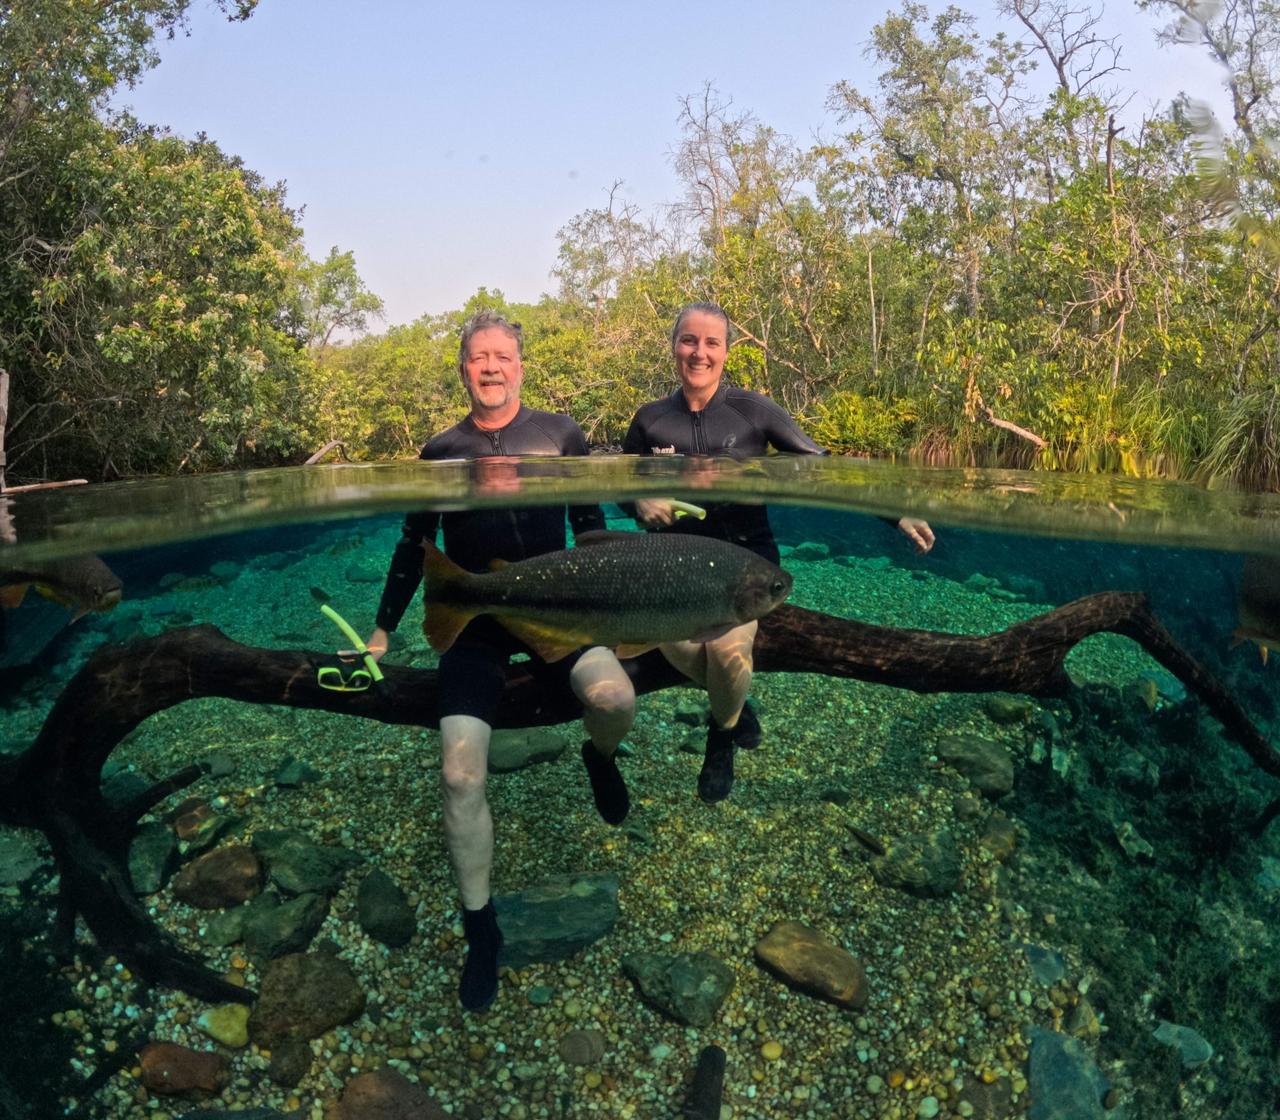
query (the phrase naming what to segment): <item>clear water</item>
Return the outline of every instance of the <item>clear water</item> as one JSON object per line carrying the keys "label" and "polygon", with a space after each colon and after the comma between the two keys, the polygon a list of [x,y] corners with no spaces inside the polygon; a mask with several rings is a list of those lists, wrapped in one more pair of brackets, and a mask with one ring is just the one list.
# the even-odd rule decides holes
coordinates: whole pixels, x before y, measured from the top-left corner
{"label": "clear water", "polygon": [[[1056,699],[893,687],[815,673],[758,673],[753,691],[766,736],[758,752],[742,752],[730,801],[707,807],[695,795],[706,708],[697,690],[676,687],[644,694],[622,764],[634,801],[626,826],[612,830],[597,818],[577,752],[579,726],[554,727],[538,749],[550,758],[488,779],[496,830],[495,893],[526,891],[559,876],[591,873],[617,883],[616,914],[575,954],[507,969],[492,1012],[464,1016],[454,994],[463,949],[440,823],[436,732],[333,710],[205,697],[163,708],[126,733],[102,765],[103,791],[117,800],[204,758],[218,765],[144,817],[171,829],[174,806],[195,797],[212,815],[180,858],[282,828],[361,859],[335,883],[307,951],[343,960],[366,1000],[361,1015],[306,1042],[292,1076],[266,1047],[214,1041],[199,1020],[214,1005],[167,987],[147,988],[79,922],[70,964],[54,959],[50,934],[63,867],[40,829],[0,826],[0,918],[8,1029],[25,1044],[0,1051],[0,1104],[13,1116],[178,1117],[206,1109],[321,1117],[362,1072],[393,1068],[455,1117],[679,1116],[700,1051],[714,1043],[726,1052],[723,1117],[1081,1116],[1266,1117],[1278,1107],[1280,827],[1249,832],[1280,789],[1195,692],[1129,639],[1105,632],[1079,641],[1065,661],[1075,686]],[[644,493],[768,499],[800,607],[879,626],[978,635],[997,632],[1099,591],[1141,591],[1176,642],[1221,683],[1268,742],[1275,742],[1280,670],[1249,643],[1233,646],[1242,568],[1275,566],[1277,500],[1162,483],[777,458],[692,476],[680,460],[523,463],[517,488],[458,464],[318,468],[17,495],[7,509],[14,541],[0,555],[9,571],[87,550],[100,553],[125,583],[121,605],[67,626],[68,610],[34,595],[4,614],[0,818],[21,819],[43,796],[20,767],[50,717],[74,702],[88,657],[108,645],[131,642],[116,694],[83,713],[64,741],[81,747],[44,774],[95,781],[92,745],[127,699],[130,670],[148,691],[173,687],[152,654],[157,640],[205,622],[246,647],[323,653],[346,643],[317,609],[323,599],[367,632],[404,509],[628,497]],[[756,960],[756,944],[781,920],[802,921],[865,965],[867,1005],[852,1010],[786,985]],[[632,954],[712,953],[735,983],[706,1026],[678,1023],[642,997],[621,966]],[[269,961],[219,931],[222,912],[178,901],[171,881],[142,897],[144,918],[213,970],[258,989]],[[145,1088],[136,1051],[157,1040],[224,1056],[226,1086],[199,1101]],[[945,830],[957,850],[956,879],[933,898],[901,888],[872,846],[896,856]],[[376,867],[407,892],[414,935],[391,949],[361,926],[359,888]],[[953,759],[957,735],[1012,763],[1013,791],[985,797]],[[385,663],[427,673],[435,663],[412,607]],[[923,558],[877,516],[910,512],[930,518],[939,545]],[[299,785],[282,772],[291,760],[312,771]]]}

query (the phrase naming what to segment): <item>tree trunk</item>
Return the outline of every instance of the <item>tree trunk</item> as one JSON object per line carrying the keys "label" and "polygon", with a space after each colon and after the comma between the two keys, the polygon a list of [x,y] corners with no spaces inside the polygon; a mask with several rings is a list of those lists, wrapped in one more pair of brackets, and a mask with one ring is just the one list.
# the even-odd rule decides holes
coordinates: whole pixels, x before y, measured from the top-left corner
{"label": "tree trunk", "polygon": [[[101,766],[124,737],[148,716],[189,699],[218,696],[247,702],[326,710],[400,725],[437,726],[437,674],[387,664],[384,681],[361,693],[339,693],[319,688],[315,671],[328,655],[257,648],[235,643],[212,626],[196,626],[120,646],[102,646],[67,685],[30,750],[0,765],[0,822],[40,829],[50,840],[61,878],[57,932],[69,947],[76,914],[81,915],[103,949],[113,953],[145,979],[215,1001],[252,1001],[253,993],[228,984],[155,928],[133,891],[126,868],[129,846],[142,815],[207,772],[203,765],[190,765],[125,806],[108,804],[101,795]],[[1223,686],[1176,644],[1139,594],[1108,592],[1092,595],[994,634],[974,636],[872,626],[786,605],[762,619],[755,646],[755,665],[758,672],[809,672],[881,683],[923,692],[1009,691],[1040,697],[1064,697],[1072,687],[1062,663],[1079,640],[1104,630],[1131,637],[1188,687],[1264,770],[1280,777],[1280,756]],[[549,694],[519,664],[510,668],[495,727],[550,725],[578,718],[581,707],[571,693]],[[682,679],[657,651],[624,662],[639,694],[681,683]]]}

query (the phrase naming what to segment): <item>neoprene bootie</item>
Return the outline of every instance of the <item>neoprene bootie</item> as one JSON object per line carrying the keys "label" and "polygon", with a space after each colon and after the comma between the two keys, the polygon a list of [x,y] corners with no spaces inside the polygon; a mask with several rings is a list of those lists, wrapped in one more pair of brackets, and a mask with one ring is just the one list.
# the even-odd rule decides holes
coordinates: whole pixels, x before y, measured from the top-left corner
{"label": "neoprene bootie", "polygon": [[698,779],[698,794],[704,802],[712,803],[721,801],[728,797],[734,782],[734,747],[733,729],[725,729],[718,726],[713,719],[708,730],[704,760]]}
{"label": "neoprene bootie", "polygon": [[498,974],[497,957],[504,942],[491,898],[484,907],[476,910],[463,909],[463,927],[468,947],[459,986],[459,997],[464,1009],[473,1012],[482,1012],[488,1009],[496,998],[498,987]]}
{"label": "neoprene bootie", "polygon": [[629,796],[625,781],[618,768],[615,754],[607,757],[601,754],[591,740],[582,743],[581,756],[590,780],[594,801],[601,818],[610,825],[619,825],[626,819],[629,809]]}
{"label": "neoprene bootie", "polygon": [[762,741],[762,730],[760,722],[749,701],[745,701],[739,719],[732,730],[734,746],[744,749],[756,749]]}

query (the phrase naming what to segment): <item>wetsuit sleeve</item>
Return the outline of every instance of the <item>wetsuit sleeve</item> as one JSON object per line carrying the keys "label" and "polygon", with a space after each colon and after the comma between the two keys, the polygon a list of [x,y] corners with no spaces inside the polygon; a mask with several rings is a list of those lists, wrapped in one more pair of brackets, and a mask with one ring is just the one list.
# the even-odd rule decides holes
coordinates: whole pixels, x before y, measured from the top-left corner
{"label": "wetsuit sleeve", "polygon": [[773,402],[766,402],[764,431],[769,443],[780,452],[800,454],[826,455],[830,453],[811,439],[785,410]]}
{"label": "wetsuit sleeve", "polygon": [[407,516],[402,529],[402,535],[393,552],[386,581],[376,616],[376,626],[388,631],[395,631],[422,580],[423,543],[427,541],[434,543],[440,519],[439,512],[416,512]]}
{"label": "wetsuit sleeve", "polygon": [[622,443],[622,454],[644,455],[646,451],[646,442],[638,413],[632,420]]}

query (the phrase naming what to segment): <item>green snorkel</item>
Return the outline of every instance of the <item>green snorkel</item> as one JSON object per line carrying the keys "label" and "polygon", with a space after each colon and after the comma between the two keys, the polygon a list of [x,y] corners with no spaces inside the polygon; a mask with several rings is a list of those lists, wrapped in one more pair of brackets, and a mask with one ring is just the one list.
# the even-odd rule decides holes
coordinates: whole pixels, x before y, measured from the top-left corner
{"label": "green snorkel", "polygon": [[699,520],[705,519],[706,515],[705,509],[687,502],[671,499],[670,502],[673,508],[673,516],[677,519],[687,516],[691,516]]}
{"label": "green snorkel", "polygon": [[374,683],[382,681],[384,677],[375,659],[362,639],[344,618],[328,604],[322,604],[319,609],[329,619],[333,622],[350,642],[355,652],[362,656],[364,667],[355,669],[345,674],[341,667],[330,665],[317,668],[317,682],[320,687],[334,691],[364,691]]}

